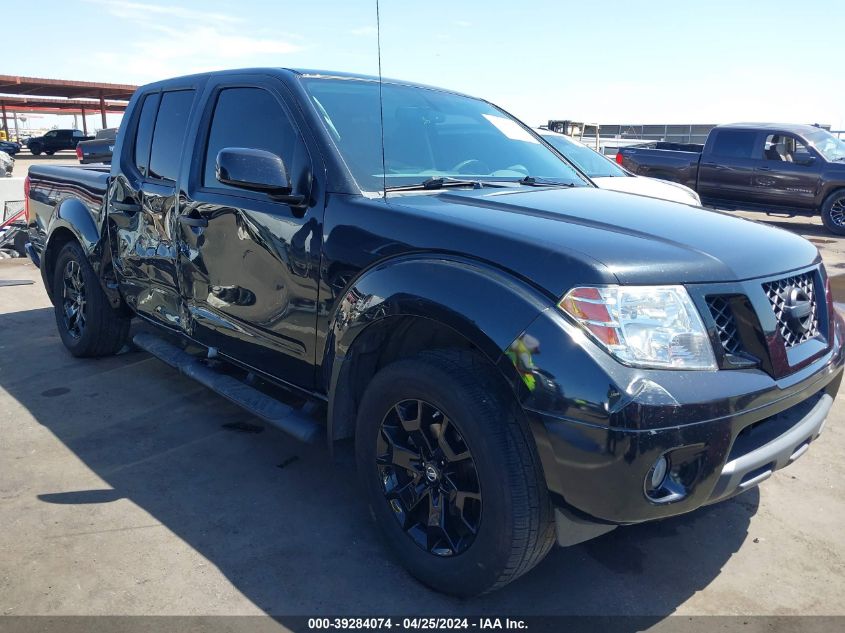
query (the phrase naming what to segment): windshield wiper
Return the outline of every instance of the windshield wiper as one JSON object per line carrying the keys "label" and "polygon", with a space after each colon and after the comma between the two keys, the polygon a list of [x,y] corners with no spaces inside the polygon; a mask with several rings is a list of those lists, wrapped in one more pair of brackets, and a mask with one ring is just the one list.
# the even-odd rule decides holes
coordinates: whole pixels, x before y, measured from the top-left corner
{"label": "windshield wiper", "polygon": [[465,180],[448,177],[432,177],[420,183],[387,187],[385,191],[402,191],[425,190],[435,190],[450,187],[471,187],[474,189],[479,189],[485,186],[500,186],[494,185],[477,180]]}
{"label": "windshield wiper", "polygon": [[543,186],[550,186],[575,187],[575,183],[546,180],[537,178],[532,176],[526,176],[517,182],[521,185],[542,187]]}

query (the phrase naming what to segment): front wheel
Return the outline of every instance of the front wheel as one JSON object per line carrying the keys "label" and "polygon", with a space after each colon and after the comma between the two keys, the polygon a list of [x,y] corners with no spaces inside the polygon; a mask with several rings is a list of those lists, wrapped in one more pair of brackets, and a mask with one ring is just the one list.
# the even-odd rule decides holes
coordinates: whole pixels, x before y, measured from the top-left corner
{"label": "front wheel", "polygon": [[54,309],[59,334],[64,344],[73,355],[79,357],[92,357],[110,355],[120,350],[128,339],[130,320],[111,307],[97,277],[80,245],[72,240],[66,244],[59,253],[54,270],[53,285]]}
{"label": "front wheel", "polygon": [[30,148],[31,155],[38,156],[43,152],[41,148],[37,146],[34,146]]}
{"label": "front wheel", "polygon": [[833,233],[839,235],[845,235],[845,189],[841,189],[830,194],[825,200],[821,209],[821,216],[824,226]]}
{"label": "front wheel", "polygon": [[359,408],[356,433],[356,460],[372,513],[390,548],[413,576],[434,589],[457,596],[472,596],[502,587],[532,568],[548,553],[554,541],[552,510],[536,451],[527,428],[491,380],[485,380],[489,368],[472,352],[441,350],[394,362],[380,371],[368,385]]}

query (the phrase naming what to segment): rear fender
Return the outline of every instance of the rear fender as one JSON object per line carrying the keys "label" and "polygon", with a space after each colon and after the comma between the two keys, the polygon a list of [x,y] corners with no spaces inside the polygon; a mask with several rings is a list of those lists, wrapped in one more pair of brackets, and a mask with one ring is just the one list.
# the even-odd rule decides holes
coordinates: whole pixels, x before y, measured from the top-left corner
{"label": "rear fender", "polygon": [[57,204],[49,221],[41,268],[43,280],[51,298],[54,264],[60,250],[69,239],[75,239],[82,248],[99,279],[104,291],[114,307],[120,305],[120,297],[115,287],[111,288],[105,283],[102,273],[105,250],[101,232],[89,207],[76,198],[67,198]]}

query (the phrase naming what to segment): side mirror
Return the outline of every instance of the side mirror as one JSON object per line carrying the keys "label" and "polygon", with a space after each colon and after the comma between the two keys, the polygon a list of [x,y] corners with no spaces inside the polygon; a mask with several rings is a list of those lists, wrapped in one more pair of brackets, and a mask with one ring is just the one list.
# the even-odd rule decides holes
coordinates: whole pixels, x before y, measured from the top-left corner
{"label": "side mirror", "polygon": [[809,166],[813,164],[816,160],[815,156],[807,154],[800,156],[800,160],[795,160],[796,163],[803,166]]}
{"label": "side mirror", "polygon": [[229,147],[219,151],[216,158],[216,177],[219,182],[231,186],[250,190],[263,191],[273,195],[285,196],[291,194],[292,188],[286,168],[282,159],[277,155],[265,150],[235,147]]}

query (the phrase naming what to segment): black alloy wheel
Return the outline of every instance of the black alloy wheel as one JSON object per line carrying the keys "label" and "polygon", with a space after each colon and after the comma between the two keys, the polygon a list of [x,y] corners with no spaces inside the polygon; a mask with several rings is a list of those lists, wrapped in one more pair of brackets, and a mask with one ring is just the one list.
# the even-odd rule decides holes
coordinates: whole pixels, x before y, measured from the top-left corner
{"label": "black alloy wheel", "polygon": [[78,339],[82,337],[85,328],[86,296],[85,284],[81,268],[78,262],[72,259],[66,262],[63,274],[62,297],[62,303],[63,319],[66,330],[71,337]]}
{"label": "black alloy wheel", "polygon": [[355,439],[356,464],[372,517],[381,532],[383,542],[412,575],[431,588],[457,596],[472,596],[504,586],[536,565],[550,550],[555,538],[554,513],[532,437],[506,382],[501,381],[489,361],[470,349],[434,349],[385,364],[369,381],[358,406]]}
{"label": "black alloy wheel", "polygon": [[832,223],[839,227],[845,227],[845,194],[844,194],[832,202],[830,210],[830,218]]}
{"label": "black alloy wheel", "polygon": [[417,398],[399,402],[389,410],[382,421],[377,440],[376,460],[385,498],[401,528],[422,549],[438,556],[452,556],[461,554],[471,545],[480,527],[482,508],[481,488],[473,457],[457,425],[433,405]]}
{"label": "black alloy wheel", "polygon": [[845,235],[845,189],[840,189],[830,194],[825,200],[821,208],[821,216],[824,226],[833,233],[839,235]]}
{"label": "black alloy wheel", "polygon": [[[94,357],[114,354],[123,347],[129,337],[130,315],[110,305],[99,280],[80,244],[72,240],[64,244],[53,261],[53,267],[46,274],[52,277],[51,298],[59,334],[66,348],[76,357]],[[48,258],[46,265],[51,265]]]}

